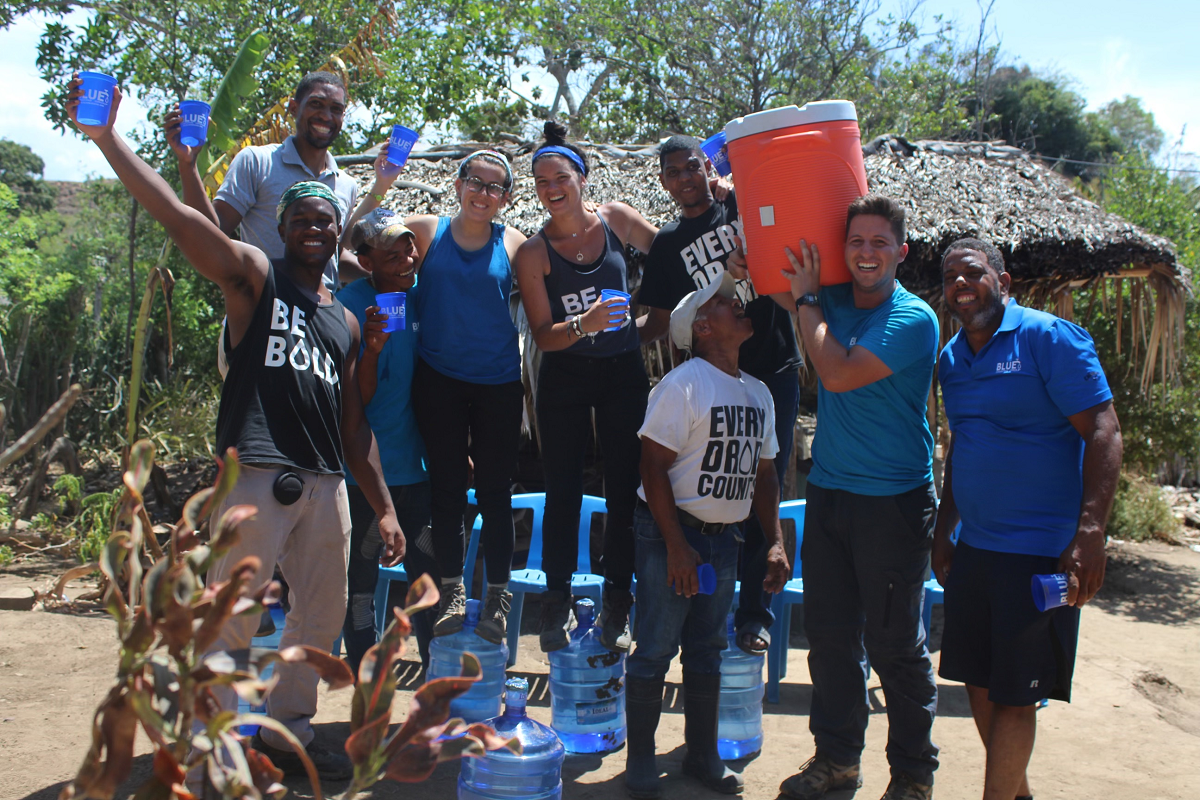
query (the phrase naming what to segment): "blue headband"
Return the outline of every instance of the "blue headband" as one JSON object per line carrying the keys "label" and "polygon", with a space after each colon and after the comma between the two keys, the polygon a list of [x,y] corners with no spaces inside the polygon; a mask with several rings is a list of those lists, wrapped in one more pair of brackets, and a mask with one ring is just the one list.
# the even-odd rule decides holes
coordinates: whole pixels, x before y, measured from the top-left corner
{"label": "blue headband", "polygon": [[531,163],[536,161],[539,158],[546,155],[560,155],[566,158],[575,165],[578,170],[582,175],[586,176],[588,171],[586,166],[578,154],[566,147],[557,145],[541,147],[534,155]]}

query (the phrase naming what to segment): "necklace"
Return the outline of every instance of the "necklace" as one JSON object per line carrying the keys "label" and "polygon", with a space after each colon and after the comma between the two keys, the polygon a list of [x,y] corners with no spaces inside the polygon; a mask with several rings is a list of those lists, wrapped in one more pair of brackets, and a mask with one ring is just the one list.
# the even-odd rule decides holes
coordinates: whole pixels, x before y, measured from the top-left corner
{"label": "necklace", "polygon": [[[575,257],[576,261],[582,263],[584,260],[584,255],[580,246],[576,243],[577,251]],[[589,226],[586,220],[583,229],[584,230],[577,232],[572,232],[571,235],[572,239],[577,239],[581,233],[586,234]]]}

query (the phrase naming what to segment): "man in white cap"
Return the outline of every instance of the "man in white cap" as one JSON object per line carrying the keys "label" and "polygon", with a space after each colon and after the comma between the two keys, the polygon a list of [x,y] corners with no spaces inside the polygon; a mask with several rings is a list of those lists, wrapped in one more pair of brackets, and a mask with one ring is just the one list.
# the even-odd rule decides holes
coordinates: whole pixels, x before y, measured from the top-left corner
{"label": "man in white cap", "polygon": [[[736,296],[733,278],[726,274],[682,298],[670,316],[670,334],[676,346],[694,357],[669,373],[651,392],[642,429],[642,483],[634,519],[639,627],[638,643],[627,664],[626,696],[628,723],[626,789],[633,798],[655,798],[661,795],[654,740],[661,710],[665,676],[672,658],[682,648],[686,756],[683,770],[716,791],[733,795],[742,791],[742,777],[725,766],[716,751],[721,655],[726,646],[726,624],[736,581],[741,522],[749,516],[752,504],[769,543],[766,590],[779,592],[790,573],[778,522],[778,483],[773,459],[777,452],[772,395],[763,383],[738,369],[739,347],[754,331]],[[715,588],[701,594],[698,568],[715,573]]]}

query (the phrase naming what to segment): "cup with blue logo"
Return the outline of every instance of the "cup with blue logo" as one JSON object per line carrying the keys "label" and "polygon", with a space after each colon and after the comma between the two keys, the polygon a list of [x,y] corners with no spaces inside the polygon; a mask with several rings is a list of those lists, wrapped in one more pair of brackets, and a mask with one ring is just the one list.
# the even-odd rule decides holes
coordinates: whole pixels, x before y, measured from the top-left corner
{"label": "cup with blue logo", "polygon": [[191,147],[196,147],[204,143],[207,139],[211,108],[209,104],[201,101],[191,100],[184,100],[179,103],[180,121],[180,140],[182,144]]}
{"label": "cup with blue logo", "polygon": [[402,167],[406,162],[414,145],[419,137],[417,131],[402,125],[394,125],[389,140],[387,152],[387,161],[398,167]]}
{"label": "cup with blue logo", "polygon": [[728,158],[726,144],[726,136],[724,132],[720,131],[704,141],[701,146],[703,151],[720,176],[725,177],[731,173],[732,168]]}
{"label": "cup with blue logo", "polygon": [[609,322],[611,327],[606,327],[604,331],[618,331],[626,324],[626,315],[629,311],[631,295],[622,291],[611,289],[603,289],[599,298],[601,303],[615,298],[621,300],[622,304],[616,304],[610,307]]}
{"label": "cup with blue logo", "polygon": [[698,587],[699,593],[707,595],[713,594],[716,588],[717,582],[717,578],[715,569],[713,565],[709,563],[702,563],[697,566]]}
{"label": "cup with blue logo", "polygon": [[1031,585],[1034,602],[1039,611],[1043,612],[1067,605],[1068,591],[1068,576],[1062,572],[1057,574],[1042,574],[1032,576]]}
{"label": "cup with blue logo", "polygon": [[382,332],[391,333],[405,329],[406,292],[388,292],[376,294],[376,302],[381,312],[389,315]]}
{"label": "cup with blue logo", "polygon": [[81,125],[102,126],[108,123],[115,89],[117,82],[115,78],[104,73],[83,71],[78,73],[81,82],[79,104],[77,110],[77,120]]}

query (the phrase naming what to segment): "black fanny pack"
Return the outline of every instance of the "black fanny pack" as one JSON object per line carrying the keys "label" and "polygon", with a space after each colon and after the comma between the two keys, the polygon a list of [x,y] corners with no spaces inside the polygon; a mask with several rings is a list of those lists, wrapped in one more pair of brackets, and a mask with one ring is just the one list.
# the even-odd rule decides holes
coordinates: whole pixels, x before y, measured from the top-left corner
{"label": "black fanny pack", "polygon": [[273,485],[273,493],[276,500],[282,505],[286,506],[291,505],[298,501],[303,494],[304,486],[304,481],[297,473],[286,470],[278,475]]}

